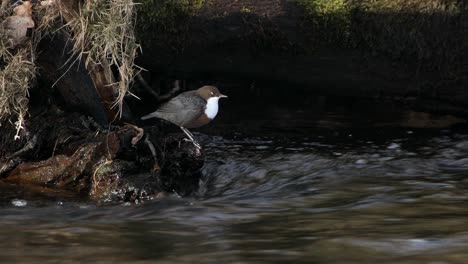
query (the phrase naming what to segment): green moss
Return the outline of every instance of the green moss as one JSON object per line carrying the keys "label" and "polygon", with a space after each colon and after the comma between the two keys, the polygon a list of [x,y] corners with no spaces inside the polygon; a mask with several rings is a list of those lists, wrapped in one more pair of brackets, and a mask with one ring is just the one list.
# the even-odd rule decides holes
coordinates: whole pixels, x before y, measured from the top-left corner
{"label": "green moss", "polygon": [[[356,41],[362,41],[363,34],[368,46],[374,46],[372,42],[376,41],[375,46],[381,46],[386,43],[381,43],[380,38],[385,35],[386,41],[391,40],[395,40],[400,47],[402,43],[400,37],[405,38],[402,34],[406,35],[405,41],[413,42],[416,41],[414,34],[423,31],[427,31],[427,26],[433,21],[439,18],[449,20],[453,17],[461,14],[462,4],[456,0],[336,0],[296,0],[297,4],[303,7],[307,17],[306,27],[309,27],[309,31],[312,36],[313,44],[324,43],[327,45],[331,43],[343,46],[356,47]],[[393,39],[391,34],[396,34]]]}
{"label": "green moss", "polygon": [[243,6],[240,11],[242,13],[251,13],[252,11],[252,9],[248,7],[244,6]]}
{"label": "green moss", "polygon": [[455,0],[444,1],[438,0],[385,0],[375,1],[367,0],[354,5],[351,36],[357,48],[367,51],[376,56],[383,56],[401,62],[405,61],[419,67],[433,70],[440,67],[449,70],[451,63],[456,61],[456,57],[463,45],[460,36],[464,35],[461,27],[453,26],[462,23],[463,18],[460,14],[459,3]]}
{"label": "green moss", "polygon": [[[147,48],[160,49],[167,53],[167,47],[171,47],[175,52],[183,51],[190,44],[194,37],[190,35],[191,25],[209,20],[218,19],[221,24],[227,16],[240,12],[246,24],[247,32],[240,41],[248,40],[253,54],[265,51],[269,53],[288,52],[297,46],[300,52],[316,52],[323,50],[353,52],[357,59],[365,60],[374,57],[386,62],[390,68],[395,66],[398,76],[418,76],[420,72],[437,73],[441,79],[456,79],[451,76],[461,76],[466,69],[467,58],[466,53],[468,38],[463,25],[467,24],[467,7],[464,1],[456,0],[293,0],[301,8],[306,17],[301,23],[301,33],[305,34],[298,43],[293,42],[277,25],[275,21],[267,21],[257,14],[258,7],[264,4],[237,5],[238,9],[233,10],[231,6],[222,7],[217,0],[212,0],[216,7],[213,13],[219,14],[215,19],[209,8],[204,9],[208,2],[183,0],[144,0],[140,7],[138,27],[141,39]],[[201,15],[200,8],[207,11]]]}
{"label": "green moss", "polygon": [[459,83],[466,77],[468,59],[465,54],[467,49],[468,37],[462,25],[466,25],[468,21],[467,6],[463,1],[452,0],[296,0],[299,6],[303,7],[306,17],[303,30],[307,35],[306,49],[314,52],[321,48],[347,49],[358,53],[361,59],[365,60],[371,57],[378,58],[391,63],[394,68],[390,69],[391,73],[399,78],[413,78],[423,73],[431,73],[425,76],[433,77],[438,83],[431,80],[421,81],[422,86],[429,86],[433,87],[439,85],[448,86]]}
{"label": "green moss", "polygon": [[349,4],[344,0],[297,0],[299,4],[303,6],[306,10],[308,14],[313,16],[326,18],[327,17],[336,17],[338,16],[346,20],[349,16]]}
{"label": "green moss", "polygon": [[[138,18],[138,28],[137,35],[142,44],[149,46],[157,46],[159,41],[166,43],[171,42],[176,49],[183,40],[182,39],[187,28],[189,19],[193,16],[206,4],[207,0],[142,0],[140,4],[137,6]],[[171,36],[171,38],[166,38],[166,36]]]}
{"label": "green moss", "polygon": [[448,66],[459,56],[463,45],[463,34],[461,26],[453,26],[466,24],[466,16],[462,15],[464,6],[460,1],[454,0],[296,0],[298,4],[304,8],[309,23],[305,23],[305,31],[308,32],[309,48],[313,50],[319,46],[347,48],[364,51],[373,56],[381,56],[400,61],[406,61],[434,68]]}
{"label": "green moss", "polygon": [[196,10],[200,8],[203,3],[202,0],[193,1],[185,0],[143,0],[138,7],[138,13],[140,14],[142,23],[147,24],[158,24],[163,26],[174,22],[178,22],[175,19],[187,16],[191,14]]}
{"label": "green moss", "polygon": [[297,0],[297,3],[304,8],[309,22],[310,31],[313,36],[311,38],[315,43],[322,42],[334,42],[347,43],[349,35],[351,23],[351,16],[352,6],[349,1],[343,0]]}

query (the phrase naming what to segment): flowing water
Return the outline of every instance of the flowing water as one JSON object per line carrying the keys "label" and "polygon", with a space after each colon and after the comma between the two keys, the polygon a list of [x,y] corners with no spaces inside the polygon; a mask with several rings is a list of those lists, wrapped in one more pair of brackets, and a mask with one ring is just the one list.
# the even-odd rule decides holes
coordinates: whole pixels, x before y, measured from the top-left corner
{"label": "flowing water", "polygon": [[134,204],[98,206],[85,202],[71,201],[59,193],[53,197],[37,197],[18,187],[0,185],[0,262],[9,263],[378,263],[467,263],[468,257],[468,131],[461,129],[411,129],[385,120],[331,113],[302,114],[302,110],[269,109],[267,113],[247,108],[248,115],[240,110],[235,113],[220,115],[218,123],[196,134],[205,147],[207,155],[199,190],[193,197],[180,197],[174,194],[160,200]]}

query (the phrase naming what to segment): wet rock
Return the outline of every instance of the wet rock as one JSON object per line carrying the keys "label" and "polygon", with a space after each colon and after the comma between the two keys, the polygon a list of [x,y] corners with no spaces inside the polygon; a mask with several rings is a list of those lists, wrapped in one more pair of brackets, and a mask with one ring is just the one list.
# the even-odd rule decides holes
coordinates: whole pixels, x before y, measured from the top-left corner
{"label": "wet rock", "polygon": [[[154,128],[146,128],[147,132],[150,136],[150,141],[154,143],[156,154],[156,162],[151,155],[141,156],[139,161],[151,174],[155,178],[160,189],[167,192],[175,192],[181,195],[189,195],[198,189],[198,184],[201,174],[201,169],[204,163],[204,154],[203,149],[196,148],[191,142],[186,140],[184,134],[180,133],[176,133],[162,134]],[[150,152],[148,146],[140,144],[138,147],[140,153]]]}
{"label": "wet rock", "polygon": [[180,138],[180,133],[179,136],[166,138],[164,145],[166,149],[171,150],[164,153],[164,159],[162,160],[161,167],[160,180],[162,189],[168,191],[174,191],[181,195],[188,195],[198,189],[198,183],[201,175],[200,171],[204,163],[204,155],[203,150],[194,147],[192,143]]}
{"label": "wet rock", "polygon": [[[147,128],[145,139],[140,138],[142,129],[137,129],[133,126],[119,127],[114,127],[109,131],[103,131],[87,124],[86,119],[79,115],[57,111],[30,119],[29,133],[37,137],[37,143],[34,148],[19,152],[28,142],[26,140],[17,146],[6,151],[0,160],[0,174],[4,182],[24,186],[38,186],[61,190],[68,190],[79,196],[85,196],[97,202],[134,202],[159,197],[162,192],[176,192],[182,195],[188,195],[197,189],[200,176],[200,170],[203,165],[204,159],[203,151],[195,148],[191,142],[185,141],[182,133],[172,134],[161,133],[157,128]],[[12,153],[17,153],[14,159],[8,159]],[[9,142],[6,140],[0,135],[0,142]]]}
{"label": "wet rock", "polygon": [[465,119],[460,118],[450,115],[439,115],[421,112],[409,111],[404,113],[400,126],[404,127],[419,128],[444,128],[452,126],[456,124],[462,123],[466,123]]}
{"label": "wet rock", "polygon": [[[189,195],[198,189],[198,184],[200,177],[200,171],[204,162],[204,156],[202,151],[194,147],[192,143],[184,140],[184,138],[177,134],[163,135],[149,128],[149,136],[147,142],[141,140],[133,151],[135,155],[133,161],[123,160],[109,160],[95,165],[91,183],[90,197],[97,201],[118,201],[133,202],[159,198],[163,192],[175,192],[181,195]],[[148,144],[155,147],[156,155],[154,157]]]}
{"label": "wet rock", "polygon": [[89,194],[92,200],[107,202],[116,201],[134,202],[138,200],[146,200],[156,198],[161,191],[157,183],[157,179],[148,173],[139,173],[134,169],[137,168],[136,163],[120,160],[115,160],[113,161],[108,161],[101,164],[97,164],[93,174],[91,188]]}
{"label": "wet rock", "polygon": [[58,155],[47,160],[38,162],[24,163],[15,168],[7,177],[8,181],[20,183],[41,184],[47,184],[55,180],[62,175],[62,174],[71,163],[71,159],[64,155]]}
{"label": "wet rock", "polygon": [[89,174],[94,164],[99,162],[103,159],[111,159],[115,157],[119,147],[118,138],[115,133],[112,133],[95,138],[96,142],[87,143],[80,146],[76,149],[73,155],[69,156],[63,154],[52,157],[46,160],[35,162],[23,163],[13,170],[7,177],[8,181],[12,181],[22,183],[48,185],[52,185],[60,187],[68,187],[75,184],[84,174]]}

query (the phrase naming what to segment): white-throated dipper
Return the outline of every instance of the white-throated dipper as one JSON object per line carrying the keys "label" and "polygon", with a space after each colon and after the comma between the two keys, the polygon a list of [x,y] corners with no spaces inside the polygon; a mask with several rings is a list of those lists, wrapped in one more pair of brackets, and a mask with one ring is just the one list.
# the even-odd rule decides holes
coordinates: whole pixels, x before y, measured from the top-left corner
{"label": "white-throated dipper", "polygon": [[180,127],[182,131],[186,134],[196,147],[200,149],[200,145],[196,141],[193,136],[187,128],[197,128],[207,124],[214,119],[218,112],[218,100],[221,98],[226,98],[227,96],[220,93],[216,86],[204,86],[196,90],[189,91],[182,93],[165,103],[154,112],[144,116],[140,119],[145,120],[151,118],[158,118],[166,120]]}

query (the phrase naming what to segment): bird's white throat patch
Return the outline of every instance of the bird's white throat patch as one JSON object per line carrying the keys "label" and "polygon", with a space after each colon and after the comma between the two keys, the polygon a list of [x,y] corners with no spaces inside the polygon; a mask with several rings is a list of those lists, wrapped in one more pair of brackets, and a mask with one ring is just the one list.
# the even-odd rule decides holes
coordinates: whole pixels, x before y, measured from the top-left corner
{"label": "bird's white throat patch", "polygon": [[218,112],[218,101],[220,97],[212,97],[207,100],[207,103],[205,111],[206,116],[210,119],[214,119]]}

